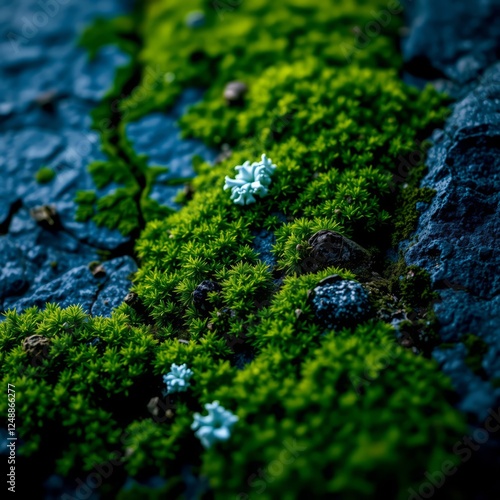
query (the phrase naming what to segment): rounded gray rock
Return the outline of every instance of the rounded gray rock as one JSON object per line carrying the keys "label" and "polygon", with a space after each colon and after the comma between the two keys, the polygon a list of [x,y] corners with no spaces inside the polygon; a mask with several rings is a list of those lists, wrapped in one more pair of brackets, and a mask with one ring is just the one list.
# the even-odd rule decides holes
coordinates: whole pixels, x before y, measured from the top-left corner
{"label": "rounded gray rock", "polygon": [[312,306],[316,317],[322,326],[329,329],[340,329],[346,327],[351,328],[369,318],[371,309],[368,295],[362,285],[355,281],[338,279],[340,280],[331,283],[332,279],[324,285],[318,286],[314,289],[312,297]]}

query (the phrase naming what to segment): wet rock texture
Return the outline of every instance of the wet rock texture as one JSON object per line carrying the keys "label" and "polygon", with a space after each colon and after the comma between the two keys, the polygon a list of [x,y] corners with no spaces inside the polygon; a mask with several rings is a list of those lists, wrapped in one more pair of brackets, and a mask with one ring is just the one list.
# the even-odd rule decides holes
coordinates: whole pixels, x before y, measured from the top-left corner
{"label": "wet rock texture", "polygon": [[[90,261],[99,260],[98,249],[118,253],[129,240],[117,232],[98,227],[93,223],[78,223],[74,221],[75,205],[73,201],[77,190],[95,188],[86,168],[91,161],[104,158],[100,152],[98,134],[90,129],[90,111],[102,98],[114,80],[116,68],[126,63],[128,58],[115,47],[106,47],[90,62],[84,50],[77,47],[77,39],[82,29],[97,17],[117,16],[130,6],[130,2],[114,0],[99,2],[41,2],[12,0],[3,2],[0,8],[1,32],[6,34],[0,40],[1,59],[0,64],[0,216],[0,310],[14,308],[20,311],[32,305],[43,307],[46,302],[57,302],[63,306],[79,303],[90,313],[108,315],[116,304],[115,291],[121,300],[130,286],[129,275],[137,269],[131,257],[115,258],[106,263],[107,276],[99,281],[87,268]],[[55,171],[55,178],[45,184],[36,183],[35,174],[42,167],[49,167]]]}
{"label": "wet rock texture", "polygon": [[218,153],[205,146],[201,141],[190,139],[182,139],[180,129],[177,122],[186,111],[189,106],[199,101],[202,97],[202,91],[198,89],[186,89],[181,95],[178,101],[171,111],[167,113],[152,113],[143,118],[128,124],[126,129],[127,135],[138,154],[147,154],[149,166],[158,166],[167,167],[168,171],[162,173],[157,177],[156,182],[151,191],[150,197],[162,205],[167,205],[177,210],[179,206],[174,200],[180,189],[179,185],[194,177],[193,159],[196,155],[205,161],[213,163]]}
{"label": "wet rock texture", "polygon": [[[431,204],[417,207],[422,212],[415,237],[403,246],[407,263],[421,266],[429,272],[435,289],[439,292],[441,299],[435,306],[442,338],[451,348],[435,350],[434,356],[450,376],[461,397],[458,407],[482,421],[490,410],[500,406],[500,252],[498,247],[500,226],[500,63],[495,62],[500,51],[500,3],[494,0],[486,0],[481,2],[420,0],[409,5],[410,34],[403,47],[410,67],[414,66],[410,81],[431,81],[440,88],[449,90],[457,99],[443,130],[434,131],[427,163],[429,170],[421,185],[437,190]],[[480,372],[471,370],[466,364],[467,348],[461,341],[466,333],[474,334],[489,346],[482,360]]]}
{"label": "wet rock texture", "polygon": [[[136,271],[136,264],[125,254],[131,251],[132,242],[118,232],[98,227],[92,222],[76,222],[74,197],[78,190],[96,189],[86,167],[93,161],[105,159],[99,148],[99,135],[91,129],[90,111],[98,104],[114,81],[116,69],[128,62],[128,57],[112,46],[103,47],[92,61],[77,43],[81,31],[98,17],[115,17],[132,9],[132,0],[105,0],[98,2],[37,2],[33,0],[5,0],[0,7],[0,44],[0,185],[0,311],[13,308],[20,311],[32,305],[44,306],[46,302],[56,302],[63,306],[80,303],[91,314],[107,315],[120,303],[130,287],[129,275]],[[127,130],[138,152],[148,155],[150,164],[168,166],[169,171],[159,177],[150,195],[160,203],[175,207],[173,200],[180,187],[171,183],[194,176],[192,161],[194,154],[212,161],[216,155],[199,142],[182,140],[176,123],[186,107],[202,97],[197,90],[187,90],[171,113],[156,113],[130,125]],[[89,263],[101,260],[101,250],[109,252],[105,277],[93,276],[88,267]],[[50,167],[56,174],[48,183],[38,184],[34,176],[41,167]],[[99,196],[109,193],[116,185],[97,192]]]}
{"label": "wet rock texture", "polygon": [[322,326],[328,329],[352,328],[370,317],[370,304],[367,292],[364,289],[361,284],[351,280],[343,280],[335,276],[333,276],[314,289],[312,296],[312,307],[316,317]]}

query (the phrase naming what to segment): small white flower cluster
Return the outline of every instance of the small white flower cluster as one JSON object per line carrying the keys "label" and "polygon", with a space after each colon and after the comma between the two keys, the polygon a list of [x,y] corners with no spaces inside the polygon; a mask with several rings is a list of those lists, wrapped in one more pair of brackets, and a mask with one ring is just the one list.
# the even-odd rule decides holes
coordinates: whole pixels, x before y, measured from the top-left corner
{"label": "small white flower cluster", "polygon": [[208,416],[202,416],[198,413],[194,413],[194,421],[191,428],[196,431],[195,434],[200,440],[202,444],[205,448],[210,448],[216,441],[226,441],[230,436],[230,432],[234,424],[238,421],[238,417],[233,414],[221,406],[217,400],[213,402],[205,404],[205,408],[208,412]]}
{"label": "small white flower cluster", "polygon": [[231,198],[235,204],[246,205],[257,202],[255,196],[264,197],[268,194],[268,189],[271,183],[271,178],[277,167],[273,164],[271,160],[267,158],[265,154],[262,154],[260,162],[255,162],[251,164],[248,160],[244,164],[234,167],[238,172],[235,179],[226,176],[225,181],[224,190],[231,189]]}
{"label": "small white flower cluster", "polygon": [[167,374],[163,376],[164,383],[167,385],[167,393],[171,394],[175,392],[185,392],[189,386],[189,381],[193,374],[192,370],[188,369],[185,363],[181,365],[171,364],[171,371]]}
{"label": "small white flower cluster", "polygon": [[[205,404],[205,408],[208,412],[208,416],[202,416],[198,413],[194,413],[194,420],[191,427],[205,448],[209,448],[218,441],[225,441],[229,439],[232,428],[239,418],[221,406],[217,400],[213,402]],[[185,392],[189,386],[189,381],[194,373],[184,364],[180,365],[172,364],[169,373],[163,376],[163,380],[167,386],[167,394],[178,392]]]}

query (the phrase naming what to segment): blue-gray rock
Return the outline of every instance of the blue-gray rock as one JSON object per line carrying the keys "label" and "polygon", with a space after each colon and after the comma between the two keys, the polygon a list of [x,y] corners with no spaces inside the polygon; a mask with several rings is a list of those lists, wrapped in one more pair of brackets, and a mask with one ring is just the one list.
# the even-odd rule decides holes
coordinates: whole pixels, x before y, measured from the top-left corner
{"label": "blue-gray rock", "polygon": [[[468,415],[471,426],[470,435],[474,435],[474,428],[481,428],[486,417],[500,405],[500,292],[498,236],[500,232],[500,154],[500,63],[496,63],[500,49],[500,5],[498,0],[484,0],[477,2],[450,0],[435,2],[428,0],[406,1],[411,36],[402,44],[408,73],[406,80],[421,86],[430,81],[437,88],[450,94],[457,100],[443,130],[436,130],[432,136],[433,147],[429,150],[427,164],[430,170],[421,184],[436,190],[436,195],[428,206],[418,205],[420,216],[417,230],[411,242],[401,245],[407,263],[419,265],[429,272],[433,286],[440,296],[434,307],[439,323],[439,333],[448,348],[438,347],[432,354],[445,374],[449,376],[458,395],[457,407]],[[500,494],[500,483],[497,472],[500,465],[500,441],[490,434],[487,441],[475,454],[476,468],[472,473],[477,480],[464,488],[464,496],[475,499],[498,498]],[[476,374],[467,364],[468,349],[461,340],[469,333],[479,337],[487,347]]]}
{"label": "blue-gray rock", "polygon": [[450,80],[453,88],[456,84],[458,88],[477,79],[483,71],[497,60],[500,43],[500,3],[496,0],[483,0],[479,1],[461,0],[403,0],[409,27],[409,34],[403,42],[403,51],[407,62],[406,67],[412,76],[423,81]]}
{"label": "blue-gray rock", "polygon": [[98,293],[90,312],[94,316],[109,316],[113,310],[120,305],[123,301],[130,288],[132,275],[138,270],[135,262],[131,257],[125,256],[114,259],[103,264],[106,275],[104,282]]}
{"label": "blue-gray rock", "polygon": [[488,416],[488,410],[495,407],[495,400],[500,399],[500,387],[494,388],[490,380],[484,380],[478,375],[473,373],[466,363],[467,349],[463,343],[458,343],[452,347],[446,348],[438,348],[434,350],[433,356],[440,364],[443,371],[449,375],[458,393],[463,395],[458,404],[459,409],[466,413],[477,417],[480,422]]}
{"label": "blue-gray rock", "polygon": [[442,134],[438,134],[427,160],[429,172],[421,184],[436,190],[436,195],[426,210],[422,211],[415,239],[406,248],[405,257],[408,264],[415,264],[428,270],[435,289],[440,290],[443,301],[437,304],[436,309],[441,325],[441,335],[445,341],[457,341],[463,334],[470,332],[483,336],[492,331],[496,332],[500,341],[500,273],[500,256],[497,239],[500,232],[500,117],[498,113],[498,103],[500,99],[500,63],[488,71],[475,89],[456,104]]}
{"label": "blue-gray rock", "polygon": [[[90,111],[98,104],[113,83],[117,69],[129,60],[117,47],[103,47],[92,61],[77,42],[82,30],[97,17],[116,17],[132,7],[130,0],[105,0],[101,2],[35,2],[31,0],[5,0],[0,7],[0,30],[4,35],[0,41],[0,173],[2,180],[0,187],[0,310],[12,308],[20,311],[32,305],[44,306],[46,302],[60,301],[62,306],[80,302],[89,312],[108,315],[115,304],[121,302],[130,285],[128,275],[135,270],[135,264],[129,257],[109,261],[110,273],[99,284],[88,270],[89,262],[99,259],[98,249],[115,251],[128,243],[129,239],[118,232],[98,227],[92,222],[83,223],[75,222],[75,195],[78,190],[93,189],[94,184],[87,170],[88,164],[104,157],[99,148],[99,135],[91,129]],[[54,205],[59,222],[57,228],[44,229],[30,217],[29,210],[42,205]],[[37,184],[35,174],[44,165],[56,171],[55,179],[46,184]],[[116,186],[110,186],[98,194],[110,192]],[[113,297],[121,294],[118,302]]]}
{"label": "blue-gray rock", "polygon": [[6,300],[4,304],[5,308],[15,308],[18,312],[33,306],[44,308],[47,302],[54,302],[63,307],[76,304],[81,305],[85,312],[95,315],[109,316],[114,308],[121,304],[131,285],[130,275],[137,270],[135,263],[130,257],[126,256],[110,260],[103,264],[106,274],[100,278],[93,276],[88,265],[84,265],[72,268],[59,277],[31,290],[31,294],[26,295],[16,301],[12,298]]}
{"label": "blue-gray rock", "polygon": [[25,266],[24,260],[22,254],[19,253],[17,248],[12,242],[5,238],[0,238],[0,304],[3,297],[4,298],[12,294],[18,294],[23,291],[27,284]]}
{"label": "blue-gray rock", "polygon": [[206,18],[204,13],[200,11],[191,11],[186,17],[186,25],[191,28],[199,28],[204,26],[206,21]]}
{"label": "blue-gray rock", "polygon": [[274,232],[263,229],[262,230],[254,232],[254,238],[253,242],[252,247],[257,253],[262,261],[272,269],[277,265],[276,257],[272,252],[273,247],[276,241],[275,237]]}
{"label": "blue-gray rock", "polygon": [[[500,378],[500,252],[498,246],[500,226],[500,63],[495,63],[500,52],[500,3],[495,0],[485,0],[480,2],[420,0],[408,3],[407,17],[410,25],[410,34],[403,47],[411,82],[421,84],[431,81],[439,88],[447,90],[457,99],[443,130],[436,130],[431,138],[433,145],[427,156],[428,172],[421,185],[435,189],[436,195],[430,204],[416,207],[421,212],[415,237],[401,245],[407,264],[415,264],[429,271],[433,287],[441,296],[434,306],[439,323],[439,335],[451,348],[434,350],[433,355],[439,362],[444,372],[449,375],[460,398],[457,404],[464,411],[475,417],[477,423],[485,418],[487,410],[500,406],[500,391],[497,385]],[[461,339],[468,333],[476,335],[488,346],[481,364],[481,375],[472,373],[466,362],[467,350]]]}
{"label": "blue-gray rock", "polygon": [[152,113],[137,121],[127,124],[126,132],[137,153],[148,155],[148,165],[166,167],[167,171],[158,176],[151,192],[150,197],[162,205],[166,205],[175,209],[180,207],[174,200],[179,191],[179,184],[194,177],[193,158],[197,156],[212,164],[217,156],[217,152],[209,148],[200,141],[192,139],[183,139],[177,122],[186,111],[188,107],[199,101],[204,93],[197,89],[187,89],[181,95],[173,109],[167,113]]}
{"label": "blue-gray rock", "polygon": [[321,325],[329,329],[340,329],[346,327],[351,328],[364,321],[370,317],[370,304],[368,295],[362,285],[355,281],[338,279],[340,280],[318,286],[314,289],[312,299],[312,307],[316,317]]}

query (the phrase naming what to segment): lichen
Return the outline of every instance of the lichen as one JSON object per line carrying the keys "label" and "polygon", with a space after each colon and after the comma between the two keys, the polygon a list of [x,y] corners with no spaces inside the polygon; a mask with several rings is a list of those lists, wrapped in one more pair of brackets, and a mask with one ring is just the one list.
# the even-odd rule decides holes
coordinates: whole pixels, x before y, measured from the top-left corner
{"label": "lichen", "polygon": [[218,401],[205,404],[205,408],[208,412],[208,416],[202,416],[198,413],[194,413],[194,421],[191,428],[196,431],[195,434],[200,440],[203,446],[208,449],[213,446],[216,442],[229,440],[232,428],[239,418],[220,405]]}
{"label": "lichen", "polygon": [[188,389],[190,380],[193,375],[193,371],[188,368],[185,363],[180,365],[172,364],[169,373],[163,376],[163,380],[167,387],[167,394],[171,394],[177,392],[184,392]]}
{"label": "lichen", "polygon": [[268,195],[271,178],[277,167],[262,153],[261,161],[251,163],[247,160],[243,165],[239,165],[234,168],[238,171],[234,180],[227,175],[225,179],[224,190],[231,189],[231,199],[235,204],[244,205],[255,203],[255,196],[262,198]]}

